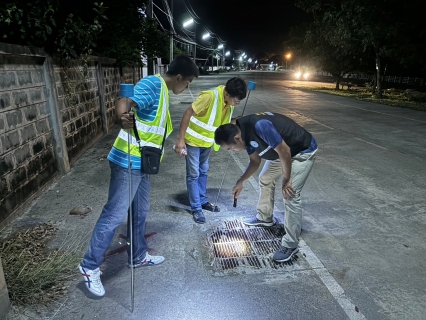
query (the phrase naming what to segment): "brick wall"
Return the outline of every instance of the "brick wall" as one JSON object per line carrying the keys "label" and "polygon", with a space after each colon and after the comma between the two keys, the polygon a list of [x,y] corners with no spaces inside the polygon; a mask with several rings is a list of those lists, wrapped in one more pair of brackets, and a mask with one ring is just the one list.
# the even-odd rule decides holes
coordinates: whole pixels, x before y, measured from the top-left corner
{"label": "brick wall", "polygon": [[53,140],[46,97],[46,88],[43,78],[43,58],[35,56],[9,55],[0,55],[0,202],[0,222],[18,207],[36,190],[47,183],[57,171],[57,166],[53,148]]}
{"label": "brick wall", "polygon": [[96,75],[96,67],[94,61],[88,61],[85,63],[82,61],[76,61],[65,66],[54,65],[55,78],[58,95],[58,106],[70,164],[74,163],[86,149],[92,143],[103,133],[100,105],[100,98]]}
{"label": "brick wall", "polygon": [[71,166],[101,135],[107,133],[115,123],[115,104],[119,96],[120,83],[132,83],[139,81],[141,74],[140,68],[124,68],[121,74],[113,59],[95,57],[70,63],[66,66],[52,60],[41,50],[0,43],[0,230],[17,214],[21,212],[41,190],[59,174],[68,172]]}
{"label": "brick wall", "polygon": [[6,319],[6,316],[10,307],[10,303],[9,299],[8,292],[4,276],[3,271],[1,259],[0,260],[0,319]]}
{"label": "brick wall", "polygon": [[107,123],[109,129],[114,125],[115,121],[114,117],[115,115],[115,104],[118,98],[117,91],[118,93],[120,89],[121,77],[118,69],[108,65],[106,66],[102,66],[103,80],[104,80],[103,85],[104,92],[105,96],[105,107],[107,118]]}

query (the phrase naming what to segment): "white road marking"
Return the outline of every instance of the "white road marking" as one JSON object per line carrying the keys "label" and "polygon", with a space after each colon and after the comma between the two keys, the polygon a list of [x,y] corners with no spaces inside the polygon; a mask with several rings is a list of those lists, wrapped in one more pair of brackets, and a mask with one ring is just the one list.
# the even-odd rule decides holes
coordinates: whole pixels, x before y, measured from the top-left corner
{"label": "white road marking", "polygon": [[329,129],[334,130],[334,128],[326,125],[318,121],[311,118],[309,118],[310,120],[316,123]]}
{"label": "white road marking", "polygon": [[368,141],[364,139],[355,137],[355,140],[361,141],[365,143],[369,144],[384,150],[390,150],[389,148],[383,147],[372,142]]}
{"label": "white road marking", "polygon": [[[350,319],[358,320],[359,319],[366,319],[364,315],[360,312],[356,312],[356,307],[346,295],[343,289],[336,281],[331,275],[319,259],[300,236],[299,243],[301,251],[304,255],[304,257],[307,262],[312,269],[321,280],[327,288],[328,290]],[[240,160],[233,152],[229,151],[232,157],[243,173],[245,171],[246,167]],[[248,180],[257,193],[260,194],[260,190],[257,181],[251,176],[249,180]]]}

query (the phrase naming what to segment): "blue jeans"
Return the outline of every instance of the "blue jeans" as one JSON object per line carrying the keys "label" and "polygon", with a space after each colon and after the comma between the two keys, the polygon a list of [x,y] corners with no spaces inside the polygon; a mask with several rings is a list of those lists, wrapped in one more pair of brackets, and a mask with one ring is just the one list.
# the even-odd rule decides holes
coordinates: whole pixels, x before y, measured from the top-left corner
{"label": "blue jeans", "polygon": [[209,157],[211,148],[203,148],[186,145],[187,149],[186,164],[186,177],[187,189],[191,208],[192,212],[203,210],[202,209],[201,205],[207,202],[206,192],[207,182],[207,172],[209,168]]}
{"label": "blue jeans", "polygon": [[[115,234],[116,228],[124,222],[129,211],[129,180],[128,169],[118,166],[110,161],[111,174],[108,199],[94,228],[88,250],[84,256],[81,266],[88,269],[93,270],[100,266],[103,263],[105,254]],[[144,174],[139,170],[131,170],[132,190],[133,241],[130,241],[129,236],[130,225],[128,220],[127,230],[128,238],[127,243],[133,243],[133,259],[134,263],[142,261],[145,257],[148,248],[145,236],[145,223],[150,207],[150,180],[149,175]],[[128,257],[130,257],[130,246],[128,245],[127,249]]]}

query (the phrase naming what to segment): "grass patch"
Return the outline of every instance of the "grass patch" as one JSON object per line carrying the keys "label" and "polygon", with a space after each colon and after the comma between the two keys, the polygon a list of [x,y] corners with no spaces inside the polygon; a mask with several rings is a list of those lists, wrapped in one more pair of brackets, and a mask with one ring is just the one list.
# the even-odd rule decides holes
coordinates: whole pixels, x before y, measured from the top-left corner
{"label": "grass patch", "polygon": [[45,223],[17,233],[0,242],[0,255],[2,260],[5,277],[11,302],[20,305],[47,305],[63,295],[66,291],[65,281],[76,275],[76,267],[81,259],[77,250],[82,239],[71,239],[65,238],[59,248],[55,249],[50,249],[46,246],[56,233],[56,228],[50,223]]}
{"label": "grass patch", "polygon": [[374,96],[370,92],[365,89],[358,89],[336,90],[335,88],[323,87],[292,87],[292,89],[306,90],[324,93],[341,96],[352,98],[359,100],[379,103],[392,106],[413,109],[413,110],[426,111],[426,102],[416,102],[408,100],[408,98],[404,96],[403,92],[399,91],[383,92],[381,100]]}

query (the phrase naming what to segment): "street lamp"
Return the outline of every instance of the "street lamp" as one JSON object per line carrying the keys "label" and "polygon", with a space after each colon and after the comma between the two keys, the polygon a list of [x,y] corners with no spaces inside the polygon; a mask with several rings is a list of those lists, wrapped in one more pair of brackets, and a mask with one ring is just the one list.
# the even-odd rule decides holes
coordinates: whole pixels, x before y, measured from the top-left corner
{"label": "street lamp", "polygon": [[287,61],[290,60],[291,56],[292,57],[291,53],[289,53],[285,55],[286,59],[286,71],[287,69]]}
{"label": "street lamp", "polygon": [[209,38],[211,36],[209,35],[211,34],[207,33],[203,35],[202,38],[203,39]]}
{"label": "street lamp", "polygon": [[183,23],[183,27],[186,27],[194,22],[194,21],[192,18]]}
{"label": "street lamp", "polygon": [[[194,41],[195,39],[194,48],[194,63],[196,63],[196,40],[197,42],[196,35],[196,25],[194,25]],[[194,21],[192,18],[188,20],[183,23],[183,27],[186,27],[194,23]]]}

